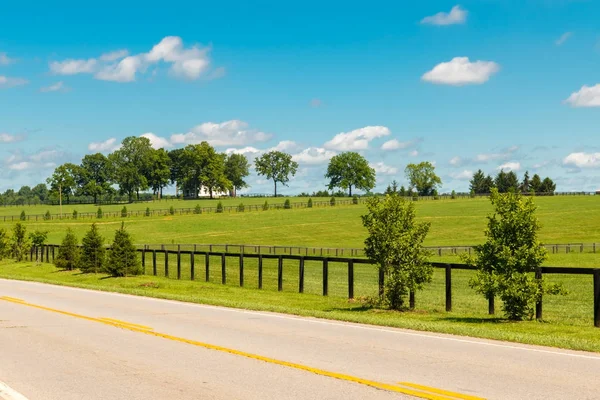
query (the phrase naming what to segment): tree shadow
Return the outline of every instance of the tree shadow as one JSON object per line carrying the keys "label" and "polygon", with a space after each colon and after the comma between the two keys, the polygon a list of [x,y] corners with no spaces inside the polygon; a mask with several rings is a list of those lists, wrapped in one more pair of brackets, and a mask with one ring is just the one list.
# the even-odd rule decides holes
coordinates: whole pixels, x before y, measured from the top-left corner
{"label": "tree shadow", "polygon": [[455,322],[459,323],[476,324],[486,324],[509,323],[516,321],[511,321],[505,318],[499,317],[491,317],[487,318],[483,317],[469,317],[447,316],[437,318],[438,321]]}

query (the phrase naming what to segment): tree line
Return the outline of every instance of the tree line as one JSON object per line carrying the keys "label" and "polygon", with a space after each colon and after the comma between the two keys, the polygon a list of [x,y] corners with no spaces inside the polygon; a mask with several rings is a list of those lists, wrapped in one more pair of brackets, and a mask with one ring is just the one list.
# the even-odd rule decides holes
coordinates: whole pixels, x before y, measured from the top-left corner
{"label": "tree line", "polygon": [[502,169],[493,179],[491,175],[487,175],[480,169],[472,175],[470,182],[470,192],[473,194],[490,194],[493,188],[497,189],[499,193],[518,192],[528,194],[532,192],[535,193],[552,194],[556,191],[556,186],[552,179],[547,177],[542,180],[538,174],[535,174],[530,178],[528,170],[525,172],[522,180],[520,182],[516,173],[512,171],[504,172]]}

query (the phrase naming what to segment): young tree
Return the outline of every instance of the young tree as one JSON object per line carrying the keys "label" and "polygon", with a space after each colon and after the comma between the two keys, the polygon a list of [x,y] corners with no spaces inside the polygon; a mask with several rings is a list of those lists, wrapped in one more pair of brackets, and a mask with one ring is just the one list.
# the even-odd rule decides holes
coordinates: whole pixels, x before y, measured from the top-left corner
{"label": "young tree", "polygon": [[553,195],[556,189],[556,186],[554,182],[549,177],[545,177],[540,186],[539,191],[546,194]]}
{"label": "young tree", "polygon": [[30,233],[29,236],[30,241],[33,246],[37,248],[41,248],[45,243],[47,239],[49,231],[41,231],[37,230],[35,231]]}
{"label": "young tree", "polygon": [[84,273],[96,273],[103,271],[105,263],[105,254],[104,239],[100,234],[96,224],[94,223],[86,234],[82,240],[82,245],[79,269]]}
{"label": "young tree", "polygon": [[122,147],[109,155],[108,159],[111,164],[112,180],[118,184],[121,193],[127,194],[130,202],[132,201],[135,194],[139,197],[139,191],[149,189],[148,177],[152,164],[152,155],[154,151],[148,138],[131,136],[124,139],[122,143]]}
{"label": "young tree", "polygon": [[52,176],[47,179],[47,182],[50,186],[51,193],[58,195],[61,208],[61,216],[62,214],[62,201],[63,197],[66,198],[66,203],[70,204],[70,197],[73,193],[76,187],[76,177],[79,173],[79,168],[77,165],[70,163],[66,163],[56,168]]}
{"label": "young tree", "polygon": [[415,204],[396,195],[391,195],[384,198],[373,197],[367,200],[368,214],[362,216],[362,221],[368,232],[368,236],[365,242],[365,253],[383,272],[386,278],[384,293],[379,294],[391,309],[402,309],[405,304],[405,299],[409,292],[414,292],[423,288],[424,284],[431,281],[433,269],[427,261],[430,253],[422,246],[431,225],[427,223],[416,222]]}
{"label": "young tree", "polygon": [[411,187],[416,189],[419,195],[424,196],[429,196],[433,194],[433,191],[438,189],[441,187],[442,183],[441,179],[435,174],[435,167],[431,162],[426,161],[418,164],[410,163],[405,169],[405,174],[411,185]]}
{"label": "young tree", "polygon": [[0,228],[0,261],[6,257],[7,257],[11,254],[10,238],[5,228]]}
{"label": "young tree", "polygon": [[542,264],[547,257],[547,251],[536,238],[540,225],[535,215],[536,208],[532,198],[525,198],[519,193],[500,194],[497,189],[493,189],[490,199],[495,210],[493,215],[488,217],[488,226],[485,232],[486,242],[475,247],[474,257],[464,256],[467,263],[478,268],[477,272],[470,284],[477,292],[488,298],[497,294],[501,299],[506,316],[511,320],[521,320],[525,317],[532,317],[535,304],[543,294],[557,294],[561,289],[555,285],[547,285],[540,279],[535,279],[533,274]]}
{"label": "young tree", "polygon": [[249,169],[250,165],[246,157],[242,154],[233,153],[226,157],[225,166],[225,174],[228,180],[231,181],[234,190],[233,195],[235,198],[237,195],[237,191],[243,188],[249,187],[244,179],[249,175]]}
{"label": "young tree", "polygon": [[274,196],[277,197],[277,182],[287,186],[287,182],[289,182],[290,175],[293,176],[296,174],[298,167],[298,163],[292,160],[292,155],[278,151],[270,151],[255,160],[255,166],[258,174],[262,176],[266,176],[266,178],[273,181],[274,185]]}
{"label": "young tree", "polygon": [[375,170],[371,168],[367,160],[357,152],[344,152],[332,157],[330,160],[325,178],[330,180],[328,187],[330,191],[337,187],[345,190],[348,189],[348,196],[352,198],[352,188],[354,187],[361,190],[368,191],[374,188],[375,184]]}
{"label": "young tree", "polygon": [[109,256],[108,262],[105,265],[105,271],[114,277],[126,277],[130,275],[138,275],[143,273],[140,262],[137,257],[137,253],[131,237],[124,227],[124,222],[123,222],[120,229],[116,231],[114,239]]}
{"label": "young tree", "polygon": [[57,268],[67,270],[73,270],[79,267],[80,253],[78,246],[78,242],[77,238],[71,228],[68,228],[65,236],[59,248],[58,254],[54,262]]}
{"label": "young tree", "polygon": [[530,189],[531,182],[529,177],[529,173],[527,170],[524,175],[523,180],[520,185],[519,189],[521,193],[529,193]]}
{"label": "young tree", "polygon": [[18,263],[26,259],[27,254],[31,247],[31,243],[26,233],[26,228],[24,224],[20,223],[16,223],[13,229],[13,234],[11,238],[11,244],[10,242],[12,256]]}
{"label": "young tree", "polygon": [[541,188],[542,182],[540,177],[538,174],[534,174],[534,175],[532,178],[530,185],[530,189],[537,193],[541,192]]}

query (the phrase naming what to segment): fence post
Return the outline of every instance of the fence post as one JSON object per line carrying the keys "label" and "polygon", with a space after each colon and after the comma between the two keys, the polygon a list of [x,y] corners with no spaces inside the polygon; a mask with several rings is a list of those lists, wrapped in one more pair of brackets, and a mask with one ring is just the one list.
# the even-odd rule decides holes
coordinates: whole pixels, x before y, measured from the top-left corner
{"label": "fence post", "polygon": [[221,270],[222,280],[222,284],[226,284],[226,260],[225,253],[222,253],[221,256]]}
{"label": "fence post", "polygon": [[141,259],[142,267],[145,275],[146,258],[145,257],[146,247],[145,244],[142,250],[142,255]]}
{"label": "fence post", "polygon": [[33,257],[34,249],[32,246],[30,249],[30,261],[33,261]]}
{"label": "fence post", "polygon": [[55,258],[55,248],[53,245],[52,250],[52,262],[54,262]]}
{"label": "fence post", "polygon": [[181,253],[179,249],[178,248],[177,257],[177,279],[180,280],[181,278]]}
{"label": "fence post", "polygon": [[446,295],[446,312],[451,312],[452,310],[452,269],[450,264],[447,264],[445,268],[445,273]]}
{"label": "fence post", "polygon": [[282,291],[283,289],[283,257],[281,254],[278,259],[278,291]]}
{"label": "fence post", "polygon": [[210,270],[210,258],[209,253],[206,253],[205,256],[205,281],[208,282],[209,282]]}
{"label": "fence post", "polygon": [[40,249],[41,255],[41,263],[45,262],[44,261],[44,255],[45,247],[43,244]]}
{"label": "fence post", "polygon": [[46,246],[46,262],[49,263],[49,246]]}
{"label": "fence post", "polygon": [[379,271],[379,279],[378,283],[379,287],[379,297],[381,298],[384,294],[384,282],[385,278],[383,269],[380,268]]}
{"label": "fence post", "polygon": [[490,315],[494,315],[495,313],[495,298],[494,294],[488,294],[488,314]]}
{"label": "fence post", "polygon": [[164,265],[165,269],[165,277],[167,277],[169,276],[168,263],[169,261],[168,250],[165,250],[164,253],[165,257],[165,261]]}
{"label": "fence post", "polygon": [[299,263],[299,293],[303,293],[304,291],[304,261],[305,263],[304,257],[301,257]]}
{"label": "fence post", "polygon": [[156,251],[154,248],[152,251],[152,255],[153,271],[153,275],[156,276],[157,274],[157,266]]}
{"label": "fence post", "polygon": [[239,256],[239,279],[240,287],[243,287],[244,285],[244,260],[242,252]]}
{"label": "fence post", "polygon": [[354,296],[354,264],[353,260],[349,260],[348,263],[348,298],[353,300]]}
{"label": "fence post", "polygon": [[416,309],[415,308],[415,292],[411,290],[409,293],[409,308],[412,310]]}
{"label": "fence post", "polygon": [[[543,313],[542,306],[542,299],[541,294],[539,299],[536,303],[536,318],[537,320],[541,320],[543,318],[542,313]],[[535,278],[538,282],[538,284],[541,284],[542,276],[542,271],[541,267],[537,267],[535,273]]]}
{"label": "fence post", "polygon": [[193,250],[190,255],[190,277],[192,281],[195,279],[195,253]]}
{"label": "fence post", "polygon": [[600,328],[600,269],[594,269],[593,273],[594,301],[594,326]]}
{"label": "fence post", "polygon": [[326,257],[323,261],[323,296],[327,296],[328,294],[328,261]]}
{"label": "fence post", "polygon": [[258,289],[262,289],[263,277],[263,259],[262,254],[259,254],[258,261]]}

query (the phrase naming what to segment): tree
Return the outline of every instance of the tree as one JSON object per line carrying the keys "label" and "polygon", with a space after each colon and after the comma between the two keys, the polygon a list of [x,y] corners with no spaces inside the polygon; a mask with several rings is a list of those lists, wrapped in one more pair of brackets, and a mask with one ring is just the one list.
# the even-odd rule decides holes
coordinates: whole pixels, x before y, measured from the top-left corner
{"label": "tree", "polygon": [[170,182],[176,185],[176,196],[178,196],[180,187],[183,183],[184,179],[184,168],[183,161],[184,149],[176,149],[168,152],[169,157],[171,161],[170,164]]}
{"label": "tree", "polygon": [[103,271],[105,262],[105,254],[104,239],[100,234],[97,225],[94,223],[86,234],[82,240],[82,247],[79,268],[84,273],[98,273],[99,271]]}
{"label": "tree", "polygon": [[32,194],[40,199],[41,203],[47,201],[49,196],[49,192],[47,187],[45,183],[41,183],[32,188]]}
{"label": "tree", "polygon": [[62,200],[65,196],[68,205],[70,202],[70,197],[73,193],[76,187],[76,177],[79,173],[79,168],[77,165],[70,163],[66,163],[56,168],[52,176],[47,179],[47,182],[50,186],[51,192],[59,196],[60,212],[62,217]]}
{"label": "tree", "polygon": [[0,261],[9,256],[11,251],[10,240],[8,233],[5,228],[0,228]]}
{"label": "tree", "polygon": [[107,157],[100,153],[85,155],[82,160],[77,177],[78,190],[78,194],[93,197],[95,205],[98,203],[98,198],[115,190],[111,186],[111,165]]}
{"label": "tree", "polygon": [[121,193],[126,194],[131,202],[136,193],[139,200],[139,191],[149,189],[148,177],[152,164],[152,155],[154,151],[148,138],[131,136],[124,139],[121,148],[110,154],[108,158],[112,166],[112,180],[118,184]]}
{"label": "tree", "polygon": [[532,189],[535,193],[539,193],[541,191],[541,187],[542,183],[540,176],[538,174],[534,174],[534,175],[532,178],[530,185],[531,191]]}
{"label": "tree", "polygon": [[298,168],[298,163],[292,160],[292,155],[279,151],[270,151],[255,160],[255,166],[258,174],[264,176],[268,179],[273,181],[274,185],[274,196],[277,197],[277,182],[287,186],[290,176],[295,176]]}
{"label": "tree", "polygon": [[137,257],[136,249],[134,245],[131,237],[125,229],[123,221],[120,229],[116,231],[114,239],[109,256],[108,262],[105,265],[105,271],[114,277],[126,277],[130,275],[138,275],[143,272],[139,261]]}
{"label": "tree", "polygon": [[227,192],[233,188],[232,183],[227,177],[225,171],[225,167],[226,155],[215,152],[214,147],[210,146],[206,148],[206,155],[207,163],[204,176],[203,177],[203,186],[208,189],[211,199],[213,198],[214,192]]}
{"label": "tree", "polygon": [[368,236],[365,242],[365,252],[369,259],[375,262],[386,278],[384,292],[379,295],[391,309],[400,309],[404,307],[406,297],[410,291],[414,292],[423,288],[424,284],[431,281],[434,268],[426,261],[430,254],[422,245],[429,230],[430,224],[415,221],[415,204],[396,195],[391,195],[384,198],[374,197],[367,200],[368,214],[362,216],[362,221],[368,232]]}
{"label": "tree", "polygon": [[411,191],[412,188],[416,189],[419,195],[424,196],[429,196],[433,194],[433,191],[438,189],[441,187],[442,183],[441,179],[435,174],[435,168],[432,163],[426,161],[418,164],[410,163],[405,169],[405,174],[411,185]]}
{"label": "tree", "polygon": [[30,233],[29,236],[32,245],[36,247],[40,247],[44,245],[47,239],[49,231],[41,231],[37,230],[35,231]]}
{"label": "tree", "polygon": [[167,151],[162,148],[152,152],[152,164],[147,178],[150,188],[152,188],[154,194],[158,196],[159,199],[162,198],[162,192],[164,187],[166,187],[171,179],[171,168],[170,168],[172,161]]}
{"label": "tree", "polygon": [[486,177],[482,170],[480,169],[474,173],[473,177],[470,182],[470,192],[477,194],[485,194],[489,193],[489,187],[487,187]]}
{"label": "tree", "polygon": [[508,172],[508,173],[503,171],[505,170],[501,170],[496,177],[494,183],[496,187],[500,193],[514,192],[518,191],[519,182],[516,173],[512,171]]}
{"label": "tree", "polygon": [[475,246],[475,256],[464,256],[468,264],[477,267],[476,275],[470,282],[471,287],[488,299],[496,294],[501,298],[506,316],[511,320],[521,320],[527,316],[532,317],[535,303],[545,294],[556,294],[560,292],[560,287],[553,285],[546,285],[543,280],[534,278],[532,274],[547,259],[547,251],[536,238],[541,225],[535,216],[536,207],[532,198],[525,198],[519,193],[500,194],[495,188],[490,197],[495,213],[488,217],[488,224],[485,234],[487,239],[484,244]]}
{"label": "tree", "polygon": [[556,189],[556,186],[554,182],[549,177],[545,177],[540,186],[539,191],[542,193],[553,195]]}
{"label": "tree", "polygon": [[333,190],[333,188],[338,187],[345,190],[348,189],[348,196],[352,198],[352,188],[354,187],[361,190],[368,191],[374,188],[375,184],[375,170],[371,168],[367,160],[362,156],[355,152],[344,152],[335,156],[330,159],[326,175],[324,176],[331,181],[328,186],[329,190]]}
{"label": "tree", "polygon": [[58,254],[54,262],[57,268],[65,270],[73,270],[78,268],[79,264],[80,256],[80,252],[78,247],[78,241],[72,229],[68,228],[65,236],[59,248]]}
{"label": "tree", "polygon": [[529,173],[527,170],[524,175],[523,180],[520,185],[519,190],[522,193],[529,193],[530,189],[531,182],[529,177]]}
{"label": "tree", "polygon": [[249,175],[249,169],[250,165],[246,157],[242,154],[233,153],[226,157],[225,166],[225,174],[227,178],[232,184],[234,197],[238,196],[237,195],[237,190],[248,187],[248,184],[243,179]]}
{"label": "tree", "polygon": [[20,223],[16,223],[13,229],[13,234],[11,238],[11,252],[14,259],[18,262],[23,261],[26,257],[31,247],[31,243],[26,233],[26,228],[24,224]]}
{"label": "tree", "polygon": [[232,187],[232,183],[227,178],[225,174],[225,155],[216,152],[214,148],[207,142],[203,142],[199,144],[186,146],[184,152],[178,155],[178,179],[182,181],[187,191],[192,193],[197,198],[202,187],[207,188],[212,199],[214,191],[226,191]]}

